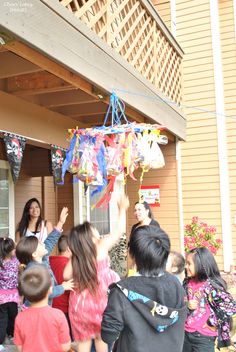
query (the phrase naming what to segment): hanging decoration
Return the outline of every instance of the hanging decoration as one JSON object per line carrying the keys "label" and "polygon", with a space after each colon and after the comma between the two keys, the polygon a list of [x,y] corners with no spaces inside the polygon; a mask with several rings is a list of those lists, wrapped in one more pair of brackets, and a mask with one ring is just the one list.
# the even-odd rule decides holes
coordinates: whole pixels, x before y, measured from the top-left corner
{"label": "hanging decoration", "polygon": [[17,179],[18,179],[21,167],[22,160],[25,147],[26,139],[20,136],[8,133],[4,133],[4,139],[7,156],[9,164],[10,164],[12,177],[14,183],[16,183]]}
{"label": "hanging decoration", "polygon": [[51,161],[52,171],[54,179],[54,184],[56,185],[60,183],[61,181],[62,169],[62,165],[66,155],[66,149],[64,149],[55,145],[51,145]]}
{"label": "hanging decoration", "polygon": [[[141,182],[142,184],[143,174],[151,169],[156,169],[164,166],[165,162],[159,144],[168,144],[168,138],[160,133],[165,128],[157,124],[152,124],[129,122],[124,113],[125,107],[124,103],[118,98],[114,91],[110,97],[110,103],[108,107],[103,125],[98,127],[83,129],[73,129],[69,130],[71,141],[70,146],[66,153],[66,157],[62,166],[62,183],[66,170],[76,175],[76,180],[80,180],[84,182],[86,186],[91,185],[97,186],[92,195],[98,192],[102,193],[100,200],[96,203],[95,207],[106,207],[110,200],[114,187],[116,177],[122,175],[125,180],[128,176],[135,180],[134,171],[140,167],[142,170]],[[107,126],[108,117],[111,117],[111,125]]]}

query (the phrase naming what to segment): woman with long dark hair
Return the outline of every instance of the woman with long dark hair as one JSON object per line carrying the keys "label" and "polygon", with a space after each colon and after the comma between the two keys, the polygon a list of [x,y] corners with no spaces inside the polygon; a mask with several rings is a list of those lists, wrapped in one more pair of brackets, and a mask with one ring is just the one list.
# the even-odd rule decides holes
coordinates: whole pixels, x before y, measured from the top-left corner
{"label": "woman with long dark hair", "polygon": [[154,218],[150,205],[145,201],[143,202],[136,202],[135,205],[134,210],[134,214],[138,222],[134,226],[133,224],[132,230],[133,230],[140,226],[149,225],[156,226],[160,227],[159,224]]}
{"label": "woman with long dark hair", "polygon": [[69,235],[68,242],[72,255],[71,259],[67,265],[64,272],[64,279],[67,280],[73,278],[75,285],[74,291],[70,293],[69,304],[69,315],[74,338],[78,343],[78,352],[90,352],[92,341],[94,338],[96,352],[108,352],[107,345],[102,341],[100,336],[102,315],[107,303],[107,289],[110,284],[119,280],[119,276],[109,268],[109,261],[108,252],[118,241],[124,231],[124,222],[125,212],[129,203],[127,197],[122,197],[118,204],[119,209],[118,224],[116,231],[109,235],[101,238],[96,228],[88,222],[86,222],[73,228]]}
{"label": "woman with long dark hair", "polygon": [[47,235],[53,231],[53,226],[51,222],[42,219],[42,211],[41,206],[37,198],[32,198],[27,201],[24,207],[22,216],[17,228],[16,237],[16,242],[18,242],[22,236],[35,236],[40,240],[38,241],[44,242],[47,237]]}
{"label": "woman with long dark hair", "polygon": [[150,206],[147,202],[143,201],[145,202],[136,202],[135,204],[134,211],[134,215],[138,222],[132,226],[130,237],[132,234],[136,228],[137,228],[140,226],[150,225],[160,227],[159,223],[154,219],[152,211]]}

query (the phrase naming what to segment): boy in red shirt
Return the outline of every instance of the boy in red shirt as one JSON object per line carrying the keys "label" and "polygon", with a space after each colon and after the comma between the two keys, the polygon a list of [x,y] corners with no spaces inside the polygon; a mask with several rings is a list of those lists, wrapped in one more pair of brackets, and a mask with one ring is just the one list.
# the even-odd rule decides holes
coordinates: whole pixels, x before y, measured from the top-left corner
{"label": "boy in red shirt", "polygon": [[48,305],[48,297],[52,290],[52,284],[50,275],[47,269],[42,266],[34,266],[24,271],[19,281],[19,291],[31,304],[29,308],[19,313],[15,320],[14,342],[18,349],[18,351],[30,352],[35,351],[40,352],[51,351],[49,352],[69,351],[71,346],[71,341],[67,321],[63,313],[59,310]]}
{"label": "boy in red shirt", "polygon": [[[68,236],[64,235],[61,235],[58,241],[58,251],[59,255],[49,257],[50,265],[55,277],[58,284],[59,285],[63,282],[65,281],[63,277],[64,268],[68,262],[70,257],[71,257],[71,253],[69,248],[68,245]],[[52,307],[55,308],[60,309],[65,315],[69,326],[71,338],[72,338],[71,327],[68,314],[69,296],[70,291],[65,291],[64,294],[54,298],[52,303]]]}

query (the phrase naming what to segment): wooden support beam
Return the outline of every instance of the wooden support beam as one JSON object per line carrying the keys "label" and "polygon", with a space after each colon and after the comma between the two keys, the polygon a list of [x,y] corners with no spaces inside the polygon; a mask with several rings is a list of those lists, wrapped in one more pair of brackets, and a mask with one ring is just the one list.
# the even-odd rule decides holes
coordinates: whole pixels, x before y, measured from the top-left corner
{"label": "wooden support beam", "polygon": [[60,107],[56,107],[52,109],[52,110],[62,114],[64,115],[75,116],[83,116],[88,114],[92,115],[98,113],[105,113],[107,110],[107,105],[101,102],[96,102],[94,103],[86,104],[82,104],[76,105],[78,104],[64,106]]}
{"label": "wooden support beam", "polygon": [[[97,98],[97,95],[93,93],[93,88],[92,84],[88,82],[77,74],[74,73],[63,67],[57,63],[44,56],[39,52],[38,52],[24,44],[18,41],[14,41],[6,45],[7,49],[17,54],[42,68],[47,71],[62,79],[73,87],[78,88],[96,98]],[[138,122],[143,122],[144,118],[138,112],[131,108],[126,106],[126,114]],[[105,97],[102,101],[109,105],[109,97]],[[17,95],[21,95],[18,92]]]}
{"label": "wooden support beam", "polygon": [[35,73],[19,75],[20,76],[11,77],[7,79],[7,92],[21,95],[25,93],[25,95],[29,95],[37,93],[44,93],[50,91],[59,91],[65,89],[69,87],[71,90],[71,85],[54,75],[45,71]]}
{"label": "wooden support beam", "polygon": [[10,43],[6,45],[9,50],[17,54],[42,68],[43,69],[60,78],[74,87],[79,88],[91,95],[93,95],[92,90],[92,85],[84,79],[78,75],[72,72],[46,57],[39,52],[38,52],[24,44],[20,42],[15,41]]}
{"label": "wooden support beam", "polygon": [[12,77],[23,74],[37,72],[42,70],[42,69],[28,61],[15,54],[10,52],[5,50],[4,52],[0,52],[0,79],[3,78]]}
{"label": "wooden support beam", "polygon": [[94,98],[89,95],[78,89],[71,89],[71,90],[59,92],[43,94],[40,94],[39,99],[40,105],[50,108],[62,106],[66,105],[83,104],[88,104],[93,103],[100,100],[98,99],[100,98]]}

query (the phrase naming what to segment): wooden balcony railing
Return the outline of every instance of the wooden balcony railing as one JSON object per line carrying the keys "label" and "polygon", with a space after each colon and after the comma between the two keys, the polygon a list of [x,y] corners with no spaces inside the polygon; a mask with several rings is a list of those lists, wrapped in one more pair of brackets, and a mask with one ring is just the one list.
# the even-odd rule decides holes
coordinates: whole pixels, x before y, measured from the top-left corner
{"label": "wooden balcony railing", "polygon": [[59,0],[61,4],[74,14],[78,18],[84,22],[101,38],[124,58],[144,76],[148,80],[153,84],[166,96],[171,100],[179,105],[181,104],[181,70],[182,52],[175,40],[168,31],[160,18],[147,0]]}

